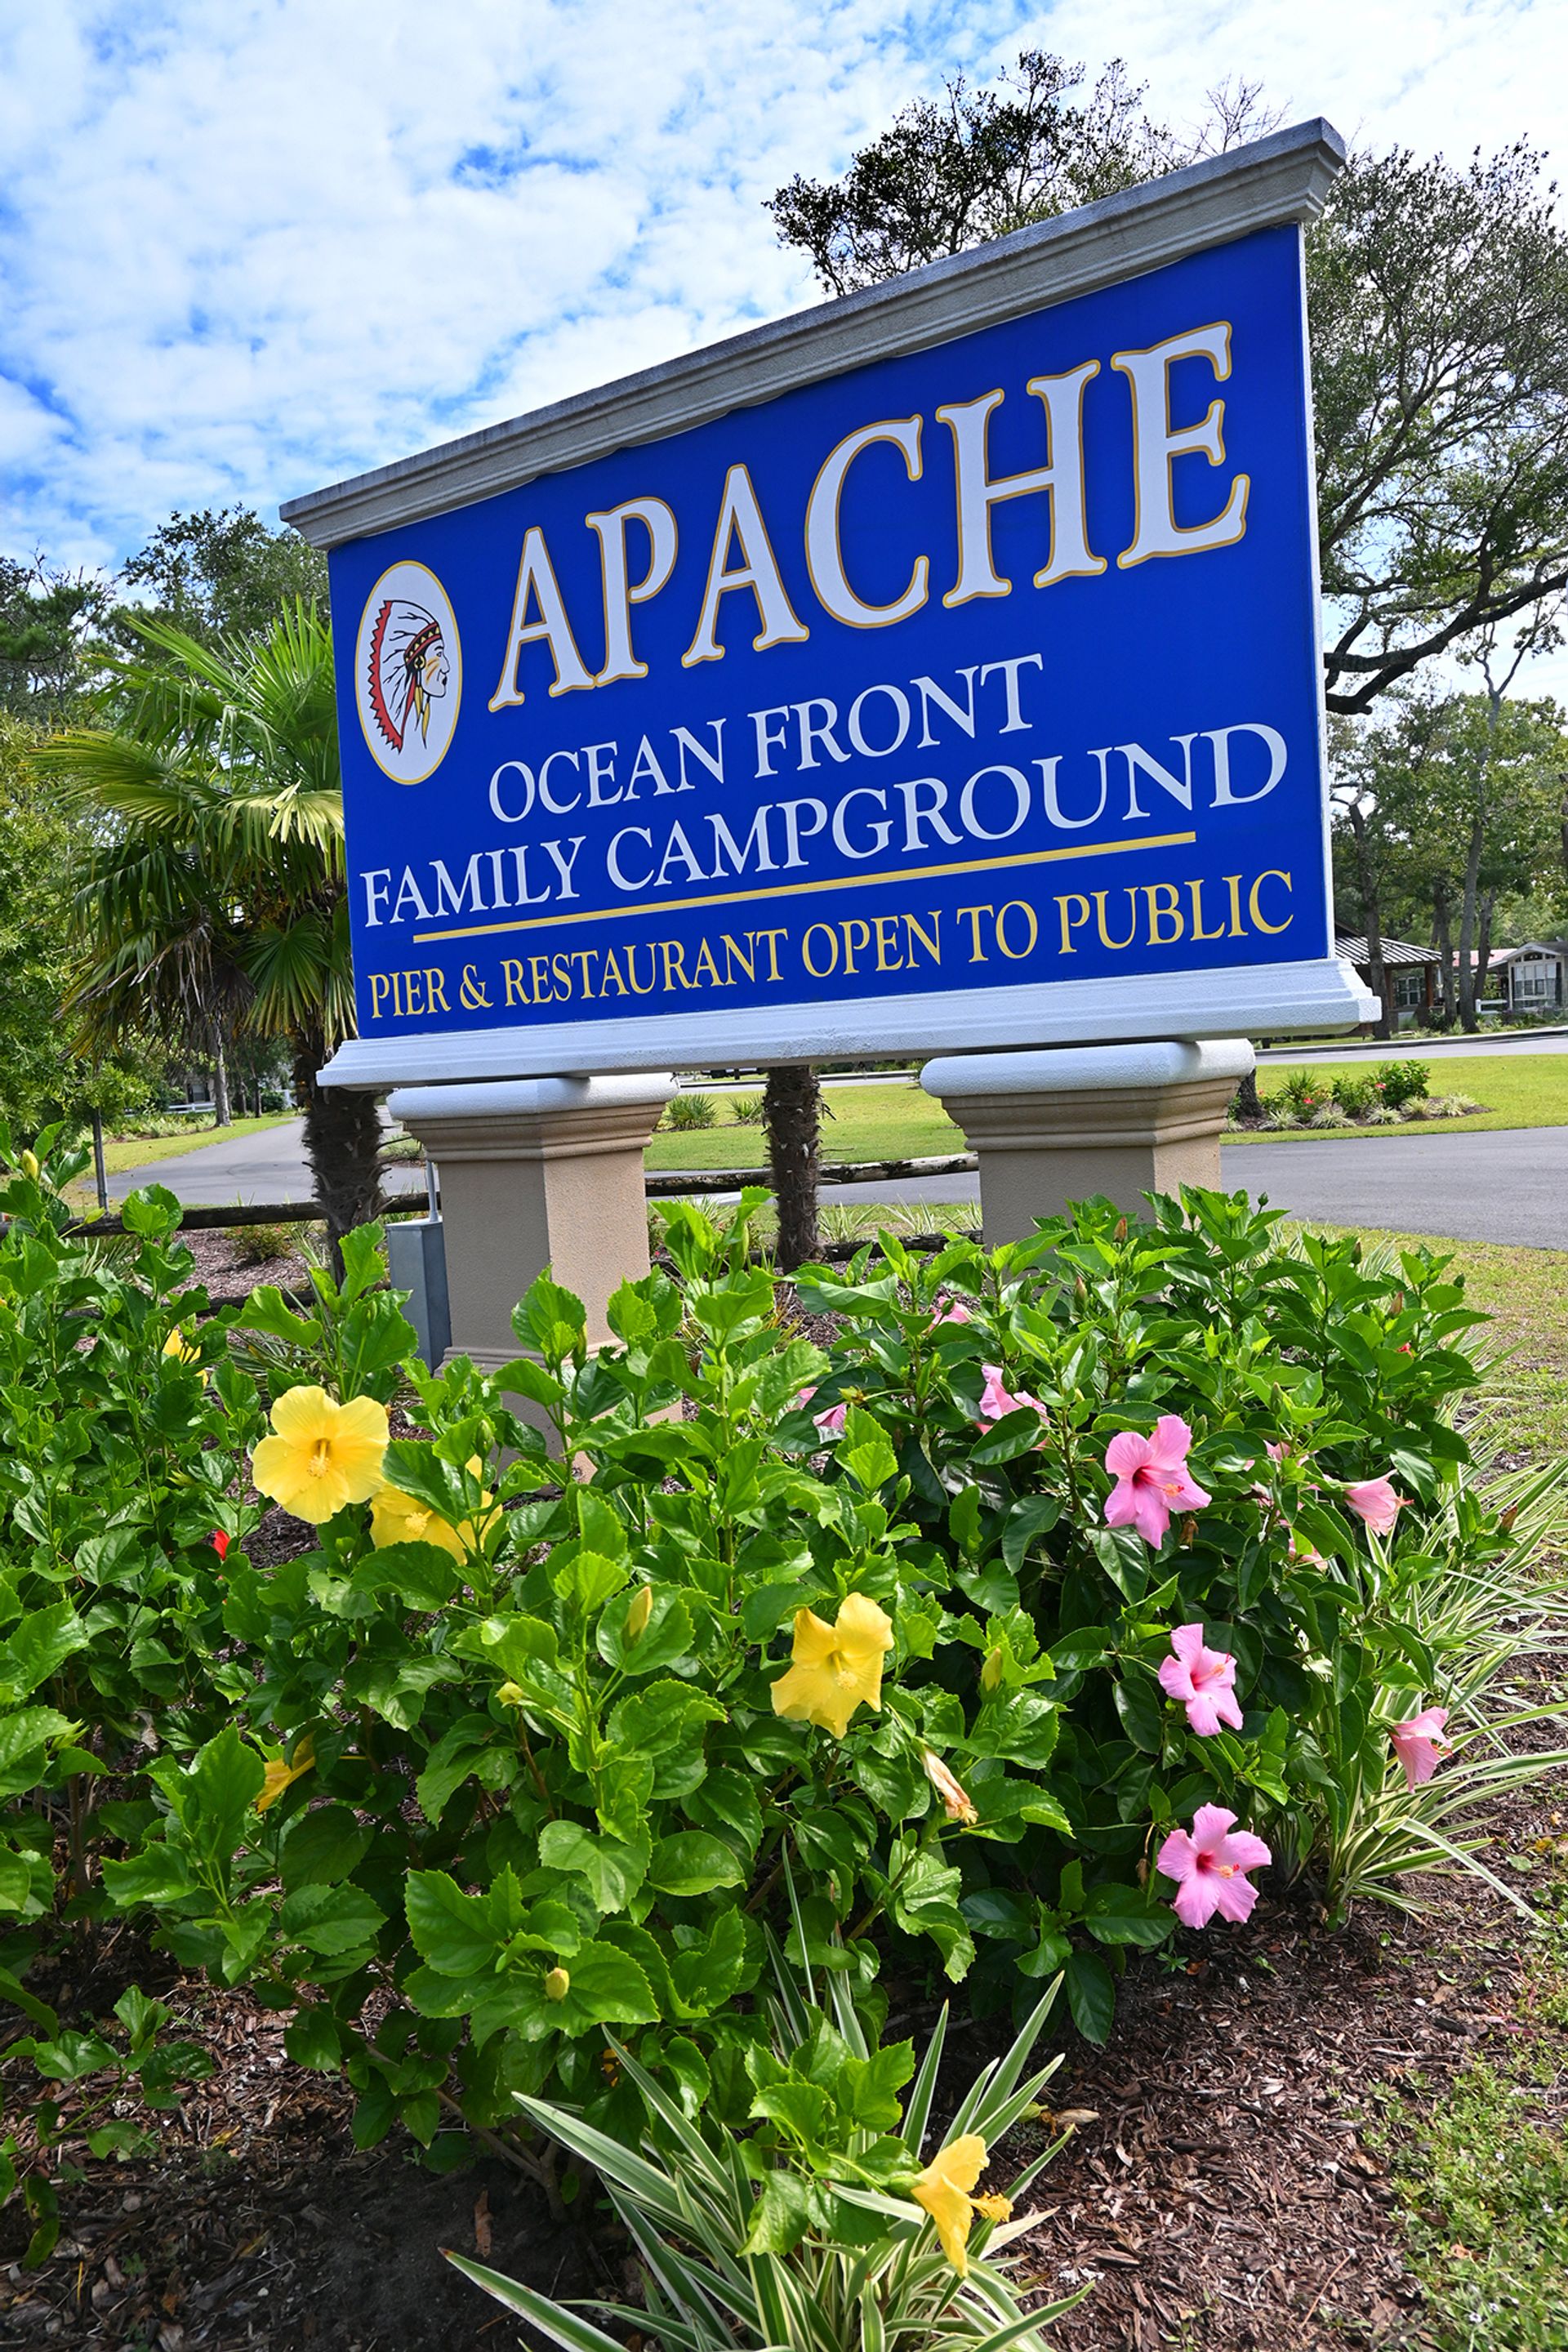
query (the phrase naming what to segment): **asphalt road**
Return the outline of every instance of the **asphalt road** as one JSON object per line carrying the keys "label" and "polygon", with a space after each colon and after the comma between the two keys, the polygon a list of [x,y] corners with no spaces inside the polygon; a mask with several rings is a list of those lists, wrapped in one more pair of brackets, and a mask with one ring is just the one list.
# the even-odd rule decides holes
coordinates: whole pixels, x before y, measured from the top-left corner
{"label": "asphalt road", "polygon": [[1405,1032],[1398,1040],[1366,1040],[1349,1038],[1315,1046],[1269,1048],[1259,1056],[1259,1066],[1266,1071],[1271,1062],[1297,1064],[1366,1059],[1375,1062],[1393,1057],[1430,1060],[1440,1066],[1443,1058],[1568,1053],[1568,1027],[1497,1036],[1446,1036],[1440,1039]]}
{"label": "asphalt road", "polygon": [[[1568,1250],[1568,1127],[1427,1136],[1395,1135],[1231,1145],[1223,1149],[1223,1180],[1228,1188],[1244,1187],[1305,1218],[1436,1235]],[[110,1194],[117,1201],[139,1184],[161,1181],[190,1205],[310,1199],[313,1192],[298,1122],[213,1145],[110,1178]],[[825,1201],[957,1202],[977,1197],[976,1179],[961,1175],[888,1180],[824,1188]],[[394,1166],[388,1179],[401,1189],[424,1190],[421,1170]]]}
{"label": "asphalt road", "polygon": [[[1222,1181],[1230,1191],[1243,1188],[1304,1219],[1431,1235],[1568,1251],[1568,1127],[1425,1137],[1373,1136],[1352,1139],[1234,1145],[1222,1148]],[[977,1199],[977,1178],[961,1174],[824,1187],[824,1202],[886,1201],[949,1203]]]}
{"label": "asphalt road", "polygon": [[[314,1185],[302,1146],[302,1121],[297,1120],[220,1140],[193,1151],[110,1175],[107,1187],[111,1202],[121,1201],[132,1191],[153,1182],[162,1183],[187,1205],[227,1205],[307,1201],[314,1197]],[[395,1164],[387,1171],[387,1188],[425,1190],[423,1169]]]}

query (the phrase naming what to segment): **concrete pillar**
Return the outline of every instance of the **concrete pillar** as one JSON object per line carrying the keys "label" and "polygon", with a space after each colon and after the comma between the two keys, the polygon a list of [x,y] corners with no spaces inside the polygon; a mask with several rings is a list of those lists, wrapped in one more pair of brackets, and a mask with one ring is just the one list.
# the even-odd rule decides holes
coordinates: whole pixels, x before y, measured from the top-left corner
{"label": "concrete pillar", "polygon": [[590,1346],[608,1340],[605,1302],[623,1280],[639,1278],[649,1271],[643,1152],[676,1083],[661,1074],[633,1076],[540,1078],[398,1089],[390,1098],[389,1115],[418,1138],[439,1170],[451,1341],[447,1355],[466,1355],[483,1370],[494,1370],[521,1352],[510,1323],[512,1309],[537,1275],[549,1265],[554,1279],[585,1302]]}
{"label": "concrete pillar", "polygon": [[1061,1214],[1069,1202],[1104,1193],[1130,1212],[1140,1209],[1144,1192],[1173,1192],[1181,1183],[1215,1188],[1220,1181],[1219,1147],[1226,1109],[1239,1079],[1255,1066],[1250,1042],[1236,1038],[1200,1042],[1164,1041],[941,1057],[924,1065],[921,1086],[942,1103],[978,1156],[984,1238],[990,1245],[1030,1235],[1037,1219]]}

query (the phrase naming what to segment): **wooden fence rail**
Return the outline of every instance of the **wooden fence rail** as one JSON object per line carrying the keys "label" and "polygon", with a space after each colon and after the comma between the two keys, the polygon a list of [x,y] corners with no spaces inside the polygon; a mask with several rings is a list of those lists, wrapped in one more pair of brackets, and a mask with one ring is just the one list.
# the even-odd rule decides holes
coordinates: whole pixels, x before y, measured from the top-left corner
{"label": "wooden fence rail", "polygon": [[[299,1223],[322,1221],[325,1210],[318,1201],[184,1207],[181,1223],[185,1231],[226,1230],[268,1223]],[[973,1172],[978,1165],[973,1153],[945,1156],[822,1165],[818,1183],[829,1187],[863,1181]],[[698,1196],[739,1191],[744,1187],[771,1187],[772,1178],[767,1168],[712,1171],[661,1171],[647,1176],[647,1192],[649,1199]],[[115,1214],[79,1221],[71,1233],[111,1234],[124,1232],[123,1220]],[[426,1210],[426,1194],[412,1192],[393,1195],[384,1205],[384,1213],[416,1213]]]}

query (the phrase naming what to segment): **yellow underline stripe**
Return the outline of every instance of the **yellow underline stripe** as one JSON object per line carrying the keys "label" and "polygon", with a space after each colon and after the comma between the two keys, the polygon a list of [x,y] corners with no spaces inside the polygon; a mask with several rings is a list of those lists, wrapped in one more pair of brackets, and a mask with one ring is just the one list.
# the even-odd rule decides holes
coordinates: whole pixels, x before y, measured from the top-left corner
{"label": "yellow underline stripe", "polygon": [[1188,831],[1142,838],[1075,845],[888,873],[868,873],[783,885],[776,887],[583,911],[491,924],[413,933],[414,943],[421,944],[679,912],[879,885],[887,886],[1074,859],[1134,852],[1193,844],[1196,833]]}

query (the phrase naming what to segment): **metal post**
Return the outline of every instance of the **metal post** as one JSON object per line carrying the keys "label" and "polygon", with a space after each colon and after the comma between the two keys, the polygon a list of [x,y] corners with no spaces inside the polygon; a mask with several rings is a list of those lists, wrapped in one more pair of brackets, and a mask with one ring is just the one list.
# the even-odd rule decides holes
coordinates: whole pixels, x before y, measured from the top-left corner
{"label": "metal post", "polygon": [[91,1114],[91,1124],[98,1204],[100,1211],[107,1212],[109,1203],[101,1114],[95,1108]]}

